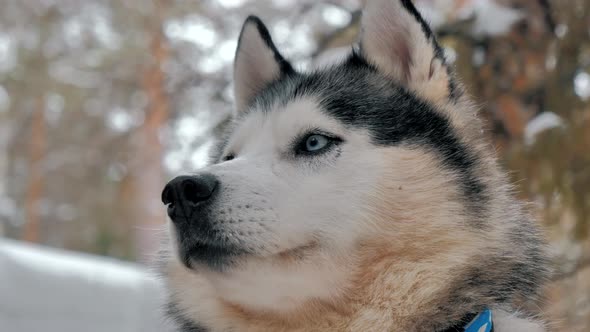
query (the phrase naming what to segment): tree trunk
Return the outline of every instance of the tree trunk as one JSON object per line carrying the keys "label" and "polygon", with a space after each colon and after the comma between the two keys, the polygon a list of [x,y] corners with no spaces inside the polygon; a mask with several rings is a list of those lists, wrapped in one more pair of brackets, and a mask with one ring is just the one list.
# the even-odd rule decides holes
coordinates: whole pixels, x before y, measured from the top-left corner
{"label": "tree trunk", "polygon": [[41,164],[45,150],[45,143],[46,131],[44,114],[45,106],[45,97],[42,95],[37,98],[32,118],[31,130],[29,148],[29,175],[26,193],[25,208],[25,214],[26,216],[23,236],[23,240],[38,243],[40,240],[40,226],[39,203],[42,194],[43,186],[43,176],[41,168]]}
{"label": "tree trunk", "polygon": [[169,106],[168,97],[164,89],[165,77],[162,67],[168,56],[167,44],[161,29],[161,20],[158,20],[150,47],[152,58],[152,65],[145,72],[142,79],[142,86],[148,97],[148,104],[145,114],[145,121],[139,131],[137,144],[135,148],[136,156],[132,162],[134,166],[131,170],[133,179],[131,199],[134,201],[132,215],[134,215],[136,249],[140,259],[148,259],[159,248],[158,230],[163,228],[166,221],[165,209],[160,201],[160,194],[164,184],[164,173],[162,165],[163,147],[159,137],[160,129],[167,119]]}

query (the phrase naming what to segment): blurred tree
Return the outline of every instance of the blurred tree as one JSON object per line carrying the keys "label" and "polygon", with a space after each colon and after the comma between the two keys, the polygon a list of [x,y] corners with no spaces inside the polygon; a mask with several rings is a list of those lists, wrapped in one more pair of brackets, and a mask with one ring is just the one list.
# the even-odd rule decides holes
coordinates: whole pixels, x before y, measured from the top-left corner
{"label": "blurred tree", "polygon": [[155,253],[159,247],[160,243],[154,233],[154,229],[158,229],[166,219],[165,210],[160,207],[161,202],[158,195],[164,186],[164,171],[162,166],[163,152],[163,147],[160,137],[160,133],[169,116],[169,105],[167,93],[165,89],[165,75],[163,68],[169,56],[167,43],[163,34],[163,18],[167,9],[165,1],[157,1],[155,14],[149,25],[151,30],[152,38],[150,45],[151,59],[149,67],[144,70],[142,81],[142,87],[147,97],[147,104],[145,112],[145,119],[139,130],[134,148],[135,159],[129,169],[134,189],[131,194],[133,219],[141,222],[137,228],[135,241],[137,253]]}

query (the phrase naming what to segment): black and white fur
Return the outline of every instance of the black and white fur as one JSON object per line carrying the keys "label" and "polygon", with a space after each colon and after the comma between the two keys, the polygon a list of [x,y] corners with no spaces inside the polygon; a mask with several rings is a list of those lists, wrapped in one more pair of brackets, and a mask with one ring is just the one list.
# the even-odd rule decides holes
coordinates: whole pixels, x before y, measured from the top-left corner
{"label": "black and white fur", "polygon": [[[233,123],[213,153],[212,163],[191,177],[211,188],[196,204],[178,204],[172,214],[170,247],[173,254],[164,259],[163,270],[170,293],[169,315],[179,323],[180,331],[448,331],[460,330],[467,318],[489,307],[494,312],[495,331],[544,331],[544,325],[526,310],[535,302],[548,272],[544,244],[535,225],[515,198],[505,175],[498,167],[491,146],[483,136],[476,110],[456,78],[431,30],[409,0],[368,0],[364,8],[360,41],[347,58],[331,66],[304,73],[296,71],[274,45],[264,24],[253,15],[245,21],[240,37],[234,68],[236,109]],[[319,153],[307,150],[312,135],[326,144]]]}

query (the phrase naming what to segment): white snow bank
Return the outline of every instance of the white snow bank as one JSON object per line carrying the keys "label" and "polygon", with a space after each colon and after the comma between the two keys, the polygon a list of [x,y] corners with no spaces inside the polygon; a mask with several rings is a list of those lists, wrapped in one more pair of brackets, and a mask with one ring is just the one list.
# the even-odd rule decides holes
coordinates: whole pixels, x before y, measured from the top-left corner
{"label": "white snow bank", "polygon": [[53,249],[0,238],[0,330],[10,332],[95,332],[172,331],[161,314],[163,290],[159,282],[139,266],[105,258]]}

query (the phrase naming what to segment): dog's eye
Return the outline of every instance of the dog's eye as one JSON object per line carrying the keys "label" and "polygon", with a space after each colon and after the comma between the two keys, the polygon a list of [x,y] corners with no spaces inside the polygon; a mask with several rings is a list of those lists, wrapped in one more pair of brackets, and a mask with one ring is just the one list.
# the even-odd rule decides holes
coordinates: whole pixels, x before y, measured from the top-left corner
{"label": "dog's eye", "polygon": [[323,134],[315,133],[310,133],[302,138],[296,146],[295,150],[296,154],[301,155],[315,155],[320,154],[329,150],[335,144],[342,141],[341,139],[327,135]]}
{"label": "dog's eye", "polygon": [[327,137],[322,135],[316,134],[314,134],[307,137],[305,143],[305,150],[308,152],[314,152],[319,151],[325,148],[330,143],[330,139]]}
{"label": "dog's eye", "polygon": [[234,159],[236,157],[232,154],[230,154],[226,155],[226,156],[222,158],[222,161],[229,161]]}

